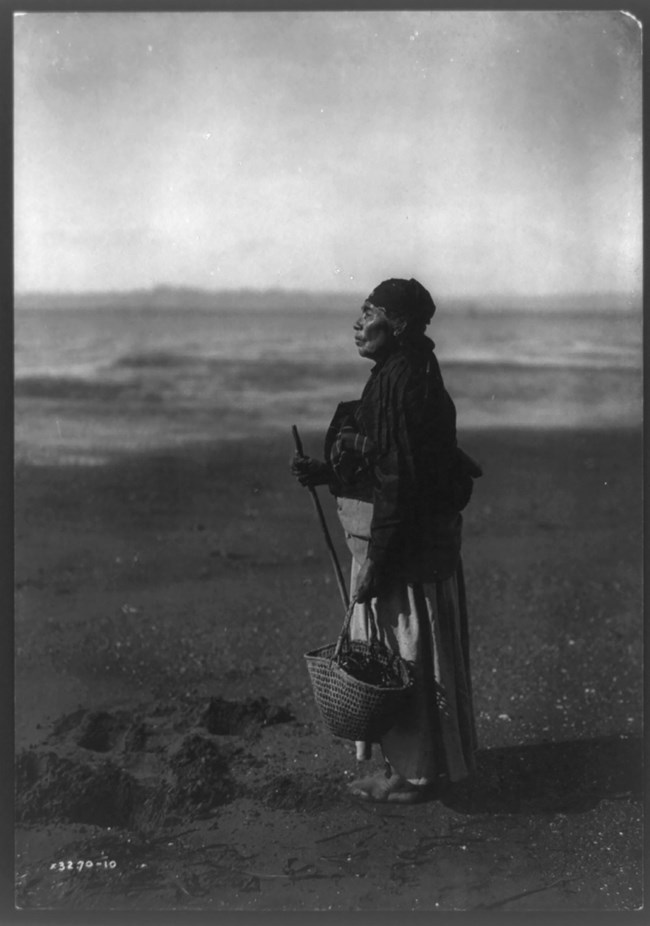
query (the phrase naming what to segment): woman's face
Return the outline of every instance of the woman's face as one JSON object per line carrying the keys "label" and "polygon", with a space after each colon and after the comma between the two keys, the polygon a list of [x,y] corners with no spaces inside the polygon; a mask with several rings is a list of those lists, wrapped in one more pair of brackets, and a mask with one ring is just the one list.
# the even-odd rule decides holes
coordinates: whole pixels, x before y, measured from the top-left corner
{"label": "woman's face", "polygon": [[360,356],[376,360],[389,353],[395,345],[395,339],[392,326],[388,320],[383,309],[367,302],[362,306],[361,314],[354,325],[354,339]]}

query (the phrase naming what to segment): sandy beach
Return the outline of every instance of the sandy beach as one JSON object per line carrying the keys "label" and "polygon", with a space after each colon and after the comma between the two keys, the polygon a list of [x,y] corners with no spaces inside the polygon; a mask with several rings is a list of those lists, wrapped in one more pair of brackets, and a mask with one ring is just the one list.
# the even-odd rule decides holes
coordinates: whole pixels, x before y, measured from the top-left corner
{"label": "sandy beach", "polygon": [[[308,494],[287,473],[292,439],[288,433],[121,456],[97,466],[17,464],[15,479],[17,820],[17,904],[27,908],[74,909],[341,910],[631,910],[642,903],[642,794],[641,435],[639,430],[483,430],[462,434],[463,447],[483,464],[485,473],[465,514],[464,551],[479,748],[477,778],[418,808],[358,804],[346,794],[345,783],[358,773],[352,744],[332,739],[319,721],[304,663],[303,652],[335,639],[344,614]],[[348,562],[329,497],[320,491],[341,557]],[[321,438],[305,433],[305,450],[317,453]]]}

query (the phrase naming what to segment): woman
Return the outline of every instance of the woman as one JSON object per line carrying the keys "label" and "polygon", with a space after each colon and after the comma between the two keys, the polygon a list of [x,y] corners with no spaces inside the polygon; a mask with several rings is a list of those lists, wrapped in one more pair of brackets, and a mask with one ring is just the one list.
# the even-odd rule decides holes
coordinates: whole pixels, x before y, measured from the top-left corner
{"label": "woman", "polygon": [[[410,803],[435,795],[446,780],[457,781],[469,775],[474,768],[475,733],[469,665],[467,619],[461,559],[461,510],[470,498],[473,480],[482,472],[457,446],[455,406],[445,389],[431,339],[424,332],[436,309],[429,293],[415,280],[390,279],[378,285],[365,302],[353,329],[358,353],[375,362],[360,401],[339,405],[325,440],[325,462],[295,455],[291,471],[303,485],[328,484],[337,498],[338,511],[353,558],[351,592],[356,601],[350,626],[352,639],[367,639],[371,619],[384,643],[414,665],[415,689],[408,707],[380,742],[386,770],[351,783],[351,792],[364,800]],[[371,744],[357,742],[357,758],[371,758]]]}

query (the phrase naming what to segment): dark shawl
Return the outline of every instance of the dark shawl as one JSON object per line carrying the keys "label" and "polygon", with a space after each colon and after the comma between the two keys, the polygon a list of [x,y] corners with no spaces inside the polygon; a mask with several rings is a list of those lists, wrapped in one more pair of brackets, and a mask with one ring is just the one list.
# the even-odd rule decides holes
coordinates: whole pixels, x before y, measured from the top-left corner
{"label": "dark shawl", "polygon": [[435,581],[450,576],[457,566],[461,540],[461,507],[454,478],[458,458],[455,406],[445,388],[432,343],[427,337],[420,337],[416,343],[402,347],[373,368],[359,402],[341,404],[326,438],[325,457],[332,465],[334,477],[330,488],[336,495],[373,501],[373,515],[368,556],[386,573],[405,577],[409,581]]}

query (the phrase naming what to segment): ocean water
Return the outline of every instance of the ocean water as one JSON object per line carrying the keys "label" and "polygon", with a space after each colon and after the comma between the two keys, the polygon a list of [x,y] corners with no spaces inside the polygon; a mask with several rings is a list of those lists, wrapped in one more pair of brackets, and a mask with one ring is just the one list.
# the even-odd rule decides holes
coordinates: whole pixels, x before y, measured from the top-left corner
{"label": "ocean water", "polygon": [[[358,357],[351,337],[355,311],[348,314],[338,309],[159,309],[143,308],[20,308],[15,313],[15,443],[17,460],[99,463],[117,453],[253,435],[274,434],[290,443],[290,425],[295,423],[306,432],[325,428],[337,402],[359,396],[371,364]],[[439,311],[430,330],[445,380],[457,406],[459,431],[485,427],[605,427],[639,425],[642,411],[642,325],[640,312],[495,311]]]}

